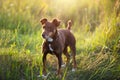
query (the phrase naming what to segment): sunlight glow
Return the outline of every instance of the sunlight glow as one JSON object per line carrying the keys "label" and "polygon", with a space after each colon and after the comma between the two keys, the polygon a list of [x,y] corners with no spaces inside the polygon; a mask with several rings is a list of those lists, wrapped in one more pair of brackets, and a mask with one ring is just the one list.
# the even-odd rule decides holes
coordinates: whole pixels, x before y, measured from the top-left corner
{"label": "sunlight glow", "polygon": [[[76,6],[76,1],[78,0],[54,0],[51,4],[49,8],[52,9],[54,12],[55,13],[58,15],[60,15],[62,13],[68,12],[69,11],[74,7]],[[51,7],[52,8],[50,8],[50,7]]]}
{"label": "sunlight glow", "polygon": [[64,6],[66,5],[69,6],[70,6],[76,2],[76,0],[58,0],[56,1]]}

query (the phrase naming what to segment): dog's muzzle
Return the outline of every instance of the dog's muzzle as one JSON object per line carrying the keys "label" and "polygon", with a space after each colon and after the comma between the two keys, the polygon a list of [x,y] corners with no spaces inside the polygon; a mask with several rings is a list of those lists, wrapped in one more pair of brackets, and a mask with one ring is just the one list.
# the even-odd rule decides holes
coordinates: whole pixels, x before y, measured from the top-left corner
{"label": "dog's muzzle", "polygon": [[49,42],[53,42],[53,39],[52,38],[48,36],[43,35],[41,36]]}
{"label": "dog's muzzle", "polygon": [[53,39],[49,37],[50,38],[47,38],[48,43],[49,42],[53,42]]}

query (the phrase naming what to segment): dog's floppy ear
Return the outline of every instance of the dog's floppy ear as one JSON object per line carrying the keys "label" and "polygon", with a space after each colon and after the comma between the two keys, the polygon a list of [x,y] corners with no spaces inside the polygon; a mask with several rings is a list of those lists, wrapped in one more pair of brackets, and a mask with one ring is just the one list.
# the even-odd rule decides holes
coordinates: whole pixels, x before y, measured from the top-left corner
{"label": "dog's floppy ear", "polygon": [[42,25],[46,23],[47,21],[47,19],[45,18],[41,19],[40,21]]}
{"label": "dog's floppy ear", "polygon": [[57,27],[60,25],[60,21],[56,19],[53,19],[52,23],[55,24],[56,28]]}

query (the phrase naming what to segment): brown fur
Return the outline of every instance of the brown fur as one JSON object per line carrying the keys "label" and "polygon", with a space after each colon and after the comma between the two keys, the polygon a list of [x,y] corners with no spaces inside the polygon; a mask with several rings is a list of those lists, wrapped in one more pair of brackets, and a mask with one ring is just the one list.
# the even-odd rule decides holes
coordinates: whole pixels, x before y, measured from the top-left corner
{"label": "brown fur", "polygon": [[68,22],[67,29],[58,29],[56,28],[60,25],[60,21],[56,19],[52,19],[54,20],[51,22],[49,22],[46,18],[42,19],[41,19],[40,23],[41,22],[43,26],[42,38],[43,37],[45,41],[44,41],[42,46],[43,60],[43,74],[46,75],[46,57],[48,53],[56,55],[56,56],[58,59],[58,65],[59,63],[57,74],[59,75],[61,71],[62,58],[61,56],[63,52],[67,58],[67,61],[69,61],[70,55],[68,54],[67,47],[69,46],[71,50],[73,58],[73,67],[76,68],[76,61],[75,57],[76,53],[76,46],[75,48],[76,42],[75,37],[73,35],[70,30],[71,26],[71,21]]}

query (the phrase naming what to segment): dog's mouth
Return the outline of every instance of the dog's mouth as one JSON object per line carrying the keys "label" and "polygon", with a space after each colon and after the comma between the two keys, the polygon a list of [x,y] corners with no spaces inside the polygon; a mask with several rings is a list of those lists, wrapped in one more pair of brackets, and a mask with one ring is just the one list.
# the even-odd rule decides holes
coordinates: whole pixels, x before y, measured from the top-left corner
{"label": "dog's mouth", "polygon": [[49,37],[50,38],[47,38],[48,43],[49,42],[53,42],[53,39]]}
{"label": "dog's mouth", "polygon": [[45,39],[49,42],[53,42],[53,38],[49,37],[50,36],[45,36],[44,39]]}

